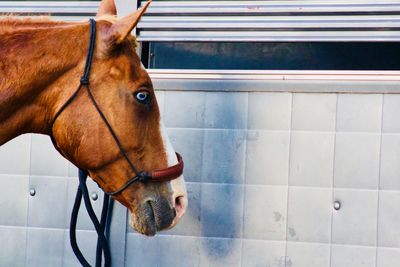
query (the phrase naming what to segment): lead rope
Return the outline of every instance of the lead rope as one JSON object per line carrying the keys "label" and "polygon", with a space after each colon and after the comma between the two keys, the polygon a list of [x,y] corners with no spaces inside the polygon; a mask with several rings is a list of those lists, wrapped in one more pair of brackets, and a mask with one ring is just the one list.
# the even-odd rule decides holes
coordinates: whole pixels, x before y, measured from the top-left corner
{"label": "lead rope", "polygon": [[102,257],[104,253],[104,267],[111,267],[111,255],[107,239],[105,235],[107,229],[110,224],[108,223],[111,219],[111,212],[107,211],[110,205],[112,208],[112,199],[110,203],[109,195],[104,195],[102,212],[100,222],[98,220],[91,204],[88,191],[86,184],[87,176],[87,172],[80,169],[79,172],[79,184],[71,216],[70,229],[70,242],[74,253],[82,266],[87,267],[91,267],[91,266],[83,255],[77,243],[76,236],[76,231],[77,219],[80,207],[81,202],[83,197],[86,208],[90,218],[95,228],[97,235],[98,235],[96,251],[96,267],[101,267]]}
{"label": "lead rope", "polygon": [[[87,171],[79,169],[79,184],[71,216],[70,227],[70,242],[74,253],[81,264],[85,267],[91,267],[91,266],[83,255],[77,243],[76,236],[76,231],[77,219],[81,203],[83,197],[86,208],[90,218],[94,226],[98,236],[96,250],[96,260],[95,267],[101,267],[103,253],[104,255],[104,267],[111,267],[111,255],[107,239],[105,235],[108,223],[111,219],[111,212],[108,218],[110,204],[112,201],[108,195],[104,194],[103,204],[100,222],[97,218],[90,201],[88,190],[86,185],[87,175]],[[54,117],[50,127],[52,127],[56,119],[62,112],[75,98],[82,87],[82,86],[86,86],[88,92],[91,92],[88,88],[89,82],[88,76],[89,76],[91,64],[94,52],[96,33],[96,24],[94,19],[90,19],[90,34],[89,51],[87,55],[85,69],[83,75],[80,80],[80,85],[72,96],[59,110]],[[56,148],[58,148],[52,134],[51,137]]]}
{"label": "lead rope", "polygon": [[[110,199],[110,196],[106,194],[103,194],[103,203],[102,210],[100,218],[100,226],[104,235],[104,239],[108,240],[109,234],[109,228],[111,221],[111,217],[113,206],[113,199]],[[103,251],[104,250],[99,238],[97,239],[96,254],[96,267],[101,267]],[[110,257],[110,262],[111,260],[111,254],[109,251]]]}

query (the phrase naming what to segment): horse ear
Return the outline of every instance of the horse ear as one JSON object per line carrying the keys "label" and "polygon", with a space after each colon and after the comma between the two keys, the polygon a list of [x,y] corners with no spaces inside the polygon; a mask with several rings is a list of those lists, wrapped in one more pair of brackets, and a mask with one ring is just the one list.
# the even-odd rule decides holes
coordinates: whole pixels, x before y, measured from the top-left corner
{"label": "horse ear", "polygon": [[116,21],[111,27],[108,34],[110,35],[108,37],[110,41],[111,39],[111,45],[117,45],[123,42],[125,39],[136,26],[144,13],[150,4],[152,0],[149,0],[143,7],[132,13]]}
{"label": "horse ear", "polygon": [[114,0],[102,0],[99,6],[98,13],[97,11],[96,17],[99,17],[105,15],[113,15],[115,16],[117,12]]}

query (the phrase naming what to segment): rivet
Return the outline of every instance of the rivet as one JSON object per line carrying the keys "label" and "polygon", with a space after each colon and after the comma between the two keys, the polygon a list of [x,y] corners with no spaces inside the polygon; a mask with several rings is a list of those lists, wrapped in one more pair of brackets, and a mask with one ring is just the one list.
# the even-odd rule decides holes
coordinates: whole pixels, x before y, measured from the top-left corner
{"label": "rivet", "polygon": [[36,192],[37,191],[33,188],[32,187],[29,191],[29,193],[31,196],[35,196]]}
{"label": "rivet", "polygon": [[94,191],[91,195],[92,200],[95,201],[98,199],[98,194],[95,192]]}
{"label": "rivet", "polygon": [[333,206],[335,210],[340,210],[341,206],[341,203],[339,201],[335,201]]}

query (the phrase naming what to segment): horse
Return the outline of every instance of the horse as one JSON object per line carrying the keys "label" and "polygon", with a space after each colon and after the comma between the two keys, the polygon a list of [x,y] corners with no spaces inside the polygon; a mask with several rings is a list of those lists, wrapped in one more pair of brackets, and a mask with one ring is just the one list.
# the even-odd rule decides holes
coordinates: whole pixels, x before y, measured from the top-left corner
{"label": "horse", "polygon": [[[111,196],[130,210],[130,226],[139,233],[150,236],[154,235],[159,231],[174,227],[181,219],[187,208],[187,194],[182,172],[173,180],[154,182],[130,183],[130,178],[139,175],[138,170],[144,173],[171,168],[180,161],[170,142],[161,118],[152,82],[136,53],[136,40],[130,33],[137,24],[147,7],[150,1],[142,8],[120,19],[115,18],[115,6],[112,1],[104,0],[94,21],[96,26],[91,66],[88,81],[82,81],[81,77],[86,65],[91,27],[90,22],[63,22],[41,17],[21,18],[13,16],[6,16],[0,19],[0,146],[21,134],[30,133],[49,135],[53,139],[56,149],[68,160],[81,169],[87,170],[90,177],[106,192],[116,192]],[[76,88],[88,86],[90,80],[90,91]],[[100,115],[98,108],[102,110]]]}

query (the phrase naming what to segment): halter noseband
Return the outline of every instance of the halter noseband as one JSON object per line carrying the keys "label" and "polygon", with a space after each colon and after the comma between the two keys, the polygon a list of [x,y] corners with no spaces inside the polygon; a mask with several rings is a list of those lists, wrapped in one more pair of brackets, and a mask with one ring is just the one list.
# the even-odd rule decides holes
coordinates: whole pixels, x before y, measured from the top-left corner
{"label": "halter noseband", "polygon": [[176,165],[163,169],[157,170],[150,172],[138,171],[129,158],[125,150],[115,132],[96,101],[90,89],[90,83],[89,78],[90,70],[94,53],[96,34],[96,23],[94,19],[90,19],[90,40],[88,53],[87,55],[85,67],[83,75],[80,80],[80,83],[77,89],[72,95],[61,107],[56,113],[50,125],[50,129],[49,130],[51,139],[56,149],[63,155],[65,154],[60,149],[53,135],[53,131],[52,130],[55,122],[59,116],[77,96],[81,88],[84,86],[92,103],[107,127],[118,147],[121,155],[125,158],[133,172],[135,173],[135,176],[130,179],[121,187],[117,190],[112,192],[106,192],[103,190],[106,194],[113,196],[119,194],[135,182],[139,181],[143,183],[150,182],[163,182],[175,179],[182,175],[184,164],[181,156],[177,152],[176,154],[178,161]]}

